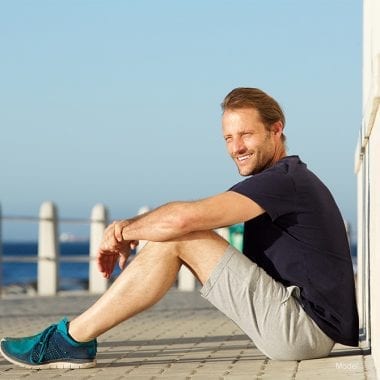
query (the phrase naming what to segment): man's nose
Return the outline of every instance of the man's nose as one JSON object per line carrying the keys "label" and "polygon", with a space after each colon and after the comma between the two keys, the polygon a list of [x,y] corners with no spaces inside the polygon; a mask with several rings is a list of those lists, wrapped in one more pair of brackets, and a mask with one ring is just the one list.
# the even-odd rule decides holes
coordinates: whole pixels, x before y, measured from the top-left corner
{"label": "man's nose", "polygon": [[238,138],[234,140],[232,144],[232,152],[234,155],[243,153],[246,151],[246,147],[242,139],[240,138]]}

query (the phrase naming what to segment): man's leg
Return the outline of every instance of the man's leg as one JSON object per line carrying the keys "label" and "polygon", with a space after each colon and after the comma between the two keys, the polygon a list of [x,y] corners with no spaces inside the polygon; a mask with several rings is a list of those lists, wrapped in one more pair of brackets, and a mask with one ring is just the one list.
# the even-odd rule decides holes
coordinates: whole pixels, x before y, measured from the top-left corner
{"label": "man's leg", "polygon": [[95,338],[123,321],[148,308],[160,300],[170,288],[175,280],[180,267],[184,263],[190,268],[203,285],[206,282],[216,265],[224,254],[228,246],[227,242],[213,231],[203,231],[188,234],[178,239],[161,243],[157,242],[149,242],[98,301],[82,314],[69,323],[69,333],[77,341],[84,342]]}
{"label": "man's leg", "polygon": [[247,257],[230,245],[201,290],[202,296],[210,302],[238,325],[252,340],[257,348],[272,359],[287,360],[300,360],[321,357],[328,355],[334,343],[327,335],[322,332],[316,324],[306,313],[298,300],[300,296],[300,289],[296,286],[287,287],[276,281]]}
{"label": "man's leg", "polygon": [[96,363],[96,337],[121,322],[144,310],[161,299],[174,282],[180,266],[185,262],[202,283],[206,281],[227,249],[228,243],[223,239],[213,232],[200,232],[189,234],[181,238],[162,243],[148,243],[127,268],[123,272],[107,292],[90,308],[70,323],[64,318],[56,324],[51,325],[39,333],[29,337],[15,338],[7,337],[1,340],[0,351],[5,358],[11,362],[26,368],[38,369],[53,368],[87,368],[94,367]]}

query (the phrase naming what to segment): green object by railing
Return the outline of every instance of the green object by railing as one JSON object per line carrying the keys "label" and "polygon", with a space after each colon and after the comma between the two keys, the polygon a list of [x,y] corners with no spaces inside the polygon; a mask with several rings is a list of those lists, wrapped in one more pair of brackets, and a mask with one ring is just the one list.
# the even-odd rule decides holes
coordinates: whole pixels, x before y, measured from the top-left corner
{"label": "green object by railing", "polygon": [[239,224],[229,227],[229,236],[230,244],[240,251],[242,252],[243,248],[243,241],[244,225],[242,224]]}

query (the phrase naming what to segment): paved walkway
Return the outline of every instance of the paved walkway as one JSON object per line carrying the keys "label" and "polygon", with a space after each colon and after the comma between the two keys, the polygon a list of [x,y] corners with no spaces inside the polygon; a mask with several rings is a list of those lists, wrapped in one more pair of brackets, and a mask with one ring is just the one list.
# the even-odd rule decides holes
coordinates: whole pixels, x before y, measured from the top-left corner
{"label": "paved walkway", "polygon": [[[158,379],[187,380],[208,380],[297,379],[376,379],[372,358],[360,350],[337,345],[329,358],[315,360],[282,362],[269,360],[259,352],[244,334],[230,321],[214,308],[196,292],[182,293],[173,289],[158,305],[113,329],[99,338],[98,364],[96,368],[81,370],[27,370],[9,364],[0,355],[0,379],[105,379],[154,380]],[[39,331],[64,316],[72,317],[95,301],[96,297],[83,294],[66,294],[55,297],[17,297],[0,299],[0,336],[25,336]]]}

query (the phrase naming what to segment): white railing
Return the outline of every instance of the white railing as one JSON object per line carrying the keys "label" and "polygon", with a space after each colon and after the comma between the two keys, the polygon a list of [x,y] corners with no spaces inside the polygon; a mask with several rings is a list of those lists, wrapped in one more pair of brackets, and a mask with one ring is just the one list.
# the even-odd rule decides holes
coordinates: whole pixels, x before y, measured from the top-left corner
{"label": "white railing", "polygon": [[[96,260],[96,254],[105,229],[108,223],[108,211],[105,205],[101,204],[95,205],[92,210],[90,219],[59,218],[56,205],[52,202],[45,202],[41,205],[38,217],[22,216],[15,217],[9,216],[2,216],[0,207],[0,268],[2,268],[2,262],[37,262],[37,291],[38,295],[56,295],[59,289],[59,266],[61,262],[89,262],[89,271],[88,276],[89,284],[88,291],[91,293],[102,293],[109,287],[109,280],[103,278],[97,269]],[[2,248],[1,225],[2,220],[19,222],[22,221],[38,223],[38,252],[37,257],[5,257],[2,253]],[[89,255],[73,256],[68,257],[60,255],[60,249],[58,231],[59,223],[90,224],[89,249]],[[178,276],[177,283],[178,289],[185,291],[191,291],[195,289],[196,285],[195,277],[187,267],[182,266]],[[228,228],[221,228],[216,231],[227,240],[230,241],[233,234]],[[150,210],[146,207],[144,207],[139,210],[139,214]],[[1,269],[0,271],[0,291],[2,286]],[[145,242],[140,242],[139,249],[141,249]]]}
{"label": "white railing", "polygon": [[[89,292],[94,293],[102,293],[108,288],[108,281],[103,278],[96,268],[96,253],[105,229],[108,223],[108,213],[107,209],[104,205],[100,204],[95,205],[92,210],[90,219],[58,218],[57,208],[53,202],[45,202],[41,205],[38,217],[22,216],[15,217],[9,216],[1,216],[1,208],[0,211],[0,220],[22,222],[22,221],[38,223],[38,252],[37,257],[5,257],[2,253],[1,222],[0,225],[0,265],[2,261],[15,263],[20,262],[37,262],[37,291],[39,295],[53,295],[57,294],[59,285],[59,266],[60,262],[89,262]],[[90,224],[89,255],[62,257],[60,255],[58,229],[59,223],[63,223]],[[1,275],[0,277],[0,287],[2,286]]]}

